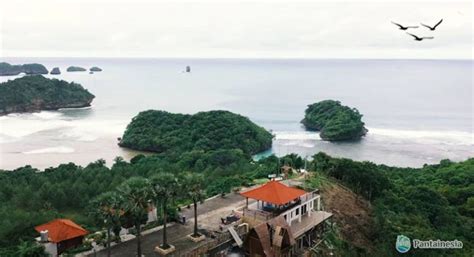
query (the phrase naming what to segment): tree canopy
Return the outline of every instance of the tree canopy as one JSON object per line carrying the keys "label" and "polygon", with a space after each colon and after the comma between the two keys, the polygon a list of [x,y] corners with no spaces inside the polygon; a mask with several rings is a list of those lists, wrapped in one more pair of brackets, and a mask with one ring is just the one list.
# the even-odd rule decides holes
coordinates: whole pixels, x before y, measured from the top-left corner
{"label": "tree canopy", "polygon": [[244,154],[251,155],[269,149],[272,143],[272,135],[263,128],[258,126],[245,117],[226,111],[218,111],[200,112],[194,115],[180,114],[174,114],[163,111],[149,110],[140,113],[132,119],[125,132],[120,143],[121,146],[139,150],[151,151],[171,155],[179,155],[186,152],[193,151],[227,150],[232,149],[240,149]]}
{"label": "tree canopy", "polygon": [[474,215],[472,202],[474,198],[474,158],[458,163],[445,160],[436,165],[426,165],[422,168],[400,168],[374,164],[370,162],[359,162],[343,158],[333,158],[321,152],[313,156],[312,169],[323,173],[339,181],[372,202],[374,206],[376,227],[374,233],[377,238],[375,243],[377,251],[373,256],[399,256],[393,246],[397,235],[403,234],[413,239],[428,240],[432,239],[449,240],[460,240],[464,243],[463,250],[453,250],[439,251],[414,249],[409,252],[417,256],[471,256],[474,251]]}

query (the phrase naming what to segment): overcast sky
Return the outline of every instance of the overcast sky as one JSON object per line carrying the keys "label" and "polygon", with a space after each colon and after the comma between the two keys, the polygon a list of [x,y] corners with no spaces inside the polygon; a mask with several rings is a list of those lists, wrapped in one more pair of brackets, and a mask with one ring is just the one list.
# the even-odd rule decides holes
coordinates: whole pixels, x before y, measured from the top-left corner
{"label": "overcast sky", "polygon": [[[471,59],[473,46],[472,2],[443,2],[421,1],[376,2],[360,1],[338,2],[334,1],[260,0],[220,0],[172,1],[161,0],[149,1],[93,0],[72,1],[64,0],[36,0],[22,1],[0,0],[0,56],[49,57],[195,57],[280,58],[440,58]],[[434,40],[416,41],[392,24],[390,20],[409,25],[417,25],[421,22],[433,25],[441,18],[445,20],[434,33],[423,27],[410,31],[421,36],[435,36]]]}

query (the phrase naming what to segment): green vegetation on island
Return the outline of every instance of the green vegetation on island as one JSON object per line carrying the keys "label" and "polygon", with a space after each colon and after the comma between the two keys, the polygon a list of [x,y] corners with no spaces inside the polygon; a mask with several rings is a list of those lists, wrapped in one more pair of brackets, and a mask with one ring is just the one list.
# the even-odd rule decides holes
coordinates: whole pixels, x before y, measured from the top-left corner
{"label": "green vegetation on island", "polygon": [[320,102],[309,105],[305,112],[305,118],[300,122],[309,130],[320,131],[320,137],[324,140],[333,141],[355,140],[360,138],[366,134],[368,130],[364,126],[364,122],[362,122],[362,116],[357,109],[342,105],[339,101],[329,100],[325,100]]}
{"label": "green vegetation on island", "polygon": [[124,133],[119,145],[125,147],[138,150],[149,151],[174,155],[192,151],[204,151],[230,149],[237,149],[247,155],[255,154],[270,148],[272,143],[272,135],[263,128],[258,126],[245,117],[226,111],[218,111],[200,112],[193,115],[181,114],[175,114],[163,111],[149,110],[140,113],[134,117]]}
{"label": "green vegetation on island", "polygon": [[82,72],[86,71],[86,69],[82,67],[76,66],[71,66],[67,68],[67,72]]}
{"label": "green vegetation on island", "polygon": [[43,65],[35,63],[30,64],[16,65],[12,65],[8,63],[4,62],[0,62],[0,76],[10,76],[19,75],[20,73],[24,73],[28,75],[48,74],[48,71]]}
{"label": "green vegetation on island", "polygon": [[77,108],[90,106],[90,104],[95,97],[80,85],[72,82],[70,83],[63,80],[51,79],[46,78],[40,75],[26,76],[5,82],[0,84],[0,116],[11,113],[32,112],[44,110],[56,110],[62,108]]}

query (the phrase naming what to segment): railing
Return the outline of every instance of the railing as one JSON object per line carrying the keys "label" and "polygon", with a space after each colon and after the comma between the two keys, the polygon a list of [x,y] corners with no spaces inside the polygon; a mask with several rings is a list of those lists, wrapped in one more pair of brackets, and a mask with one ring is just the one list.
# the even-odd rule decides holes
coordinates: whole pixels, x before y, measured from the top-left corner
{"label": "railing", "polygon": [[273,216],[273,214],[272,213],[261,210],[256,210],[244,209],[243,212],[243,216],[245,217],[249,217],[262,221],[266,221],[272,218]]}
{"label": "railing", "polygon": [[316,192],[320,190],[315,190],[310,192],[309,192],[302,196],[300,198],[303,203],[308,201],[312,199],[313,198],[314,198],[319,194]]}
{"label": "railing", "polygon": [[[279,215],[286,217],[286,221],[291,225],[291,222],[298,219],[302,216],[304,215],[303,210],[302,212],[301,208],[297,215],[296,213],[296,209],[300,208],[304,205],[305,205],[309,202],[319,198],[321,196],[314,191],[306,194],[300,197],[300,202],[299,200],[297,205],[293,205],[289,208],[285,209],[285,211],[281,212]],[[307,213],[311,211],[311,207],[307,207],[306,211],[305,213]],[[293,217],[290,213],[294,213]]]}

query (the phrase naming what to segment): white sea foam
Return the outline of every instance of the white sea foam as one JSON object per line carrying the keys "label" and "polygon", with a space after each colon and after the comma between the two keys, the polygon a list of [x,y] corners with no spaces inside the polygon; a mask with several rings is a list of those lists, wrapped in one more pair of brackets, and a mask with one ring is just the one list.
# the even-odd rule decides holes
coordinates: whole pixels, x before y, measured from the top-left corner
{"label": "white sea foam", "polygon": [[58,153],[72,153],[76,150],[72,149],[74,148],[62,146],[57,146],[59,147],[52,147],[37,149],[23,152],[23,154],[41,154]]}
{"label": "white sea foam", "polygon": [[72,139],[76,141],[89,142],[91,142],[97,140],[98,136],[91,133],[90,132],[82,131],[79,129],[75,128],[69,129],[71,128],[67,128],[63,133],[62,131],[59,137],[62,138]]}
{"label": "white sea foam", "polygon": [[43,112],[28,114],[12,114],[0,117],[0,143],[12,140],[18,140],[22,138],[39,132],[55,130],[60,131],[58,136],[64,139],[69,139],[77,141],[94,141],[102,135],[108,135],[112,134],[118,136],[122,135],[128,121],[129,120],[73,120],[63,119],[64,115],[60,112],[43,111]]}
{"label": "white sea foam", "polygon": [[0,143],[6,143],[15,141],[16,139],[6,135],[2,134],[0,134]]}
{"label": "white sea foam", "polygon": [[40,119],[46,120],[57,119],[60,115],[61,117],[62,113],[53,111],[40,111],[42,112],[32,113],[32,115]]}
{"label": "white sea foam", "polygon": [[62,120],[34,120],[22,118],[18,118],[10,118],[6,120],[0,122],[0,133],[10,137],[19,138],[36,133],[41,131],[54,129],[62,127],[67,126],[67,122]]}
{"label": "white sea foam", "polygon": [[303,131],[274,131],[275,139],[278,140],[295,140],[299,141],[316,140],[321,140],[319,133],[315,132]]}

